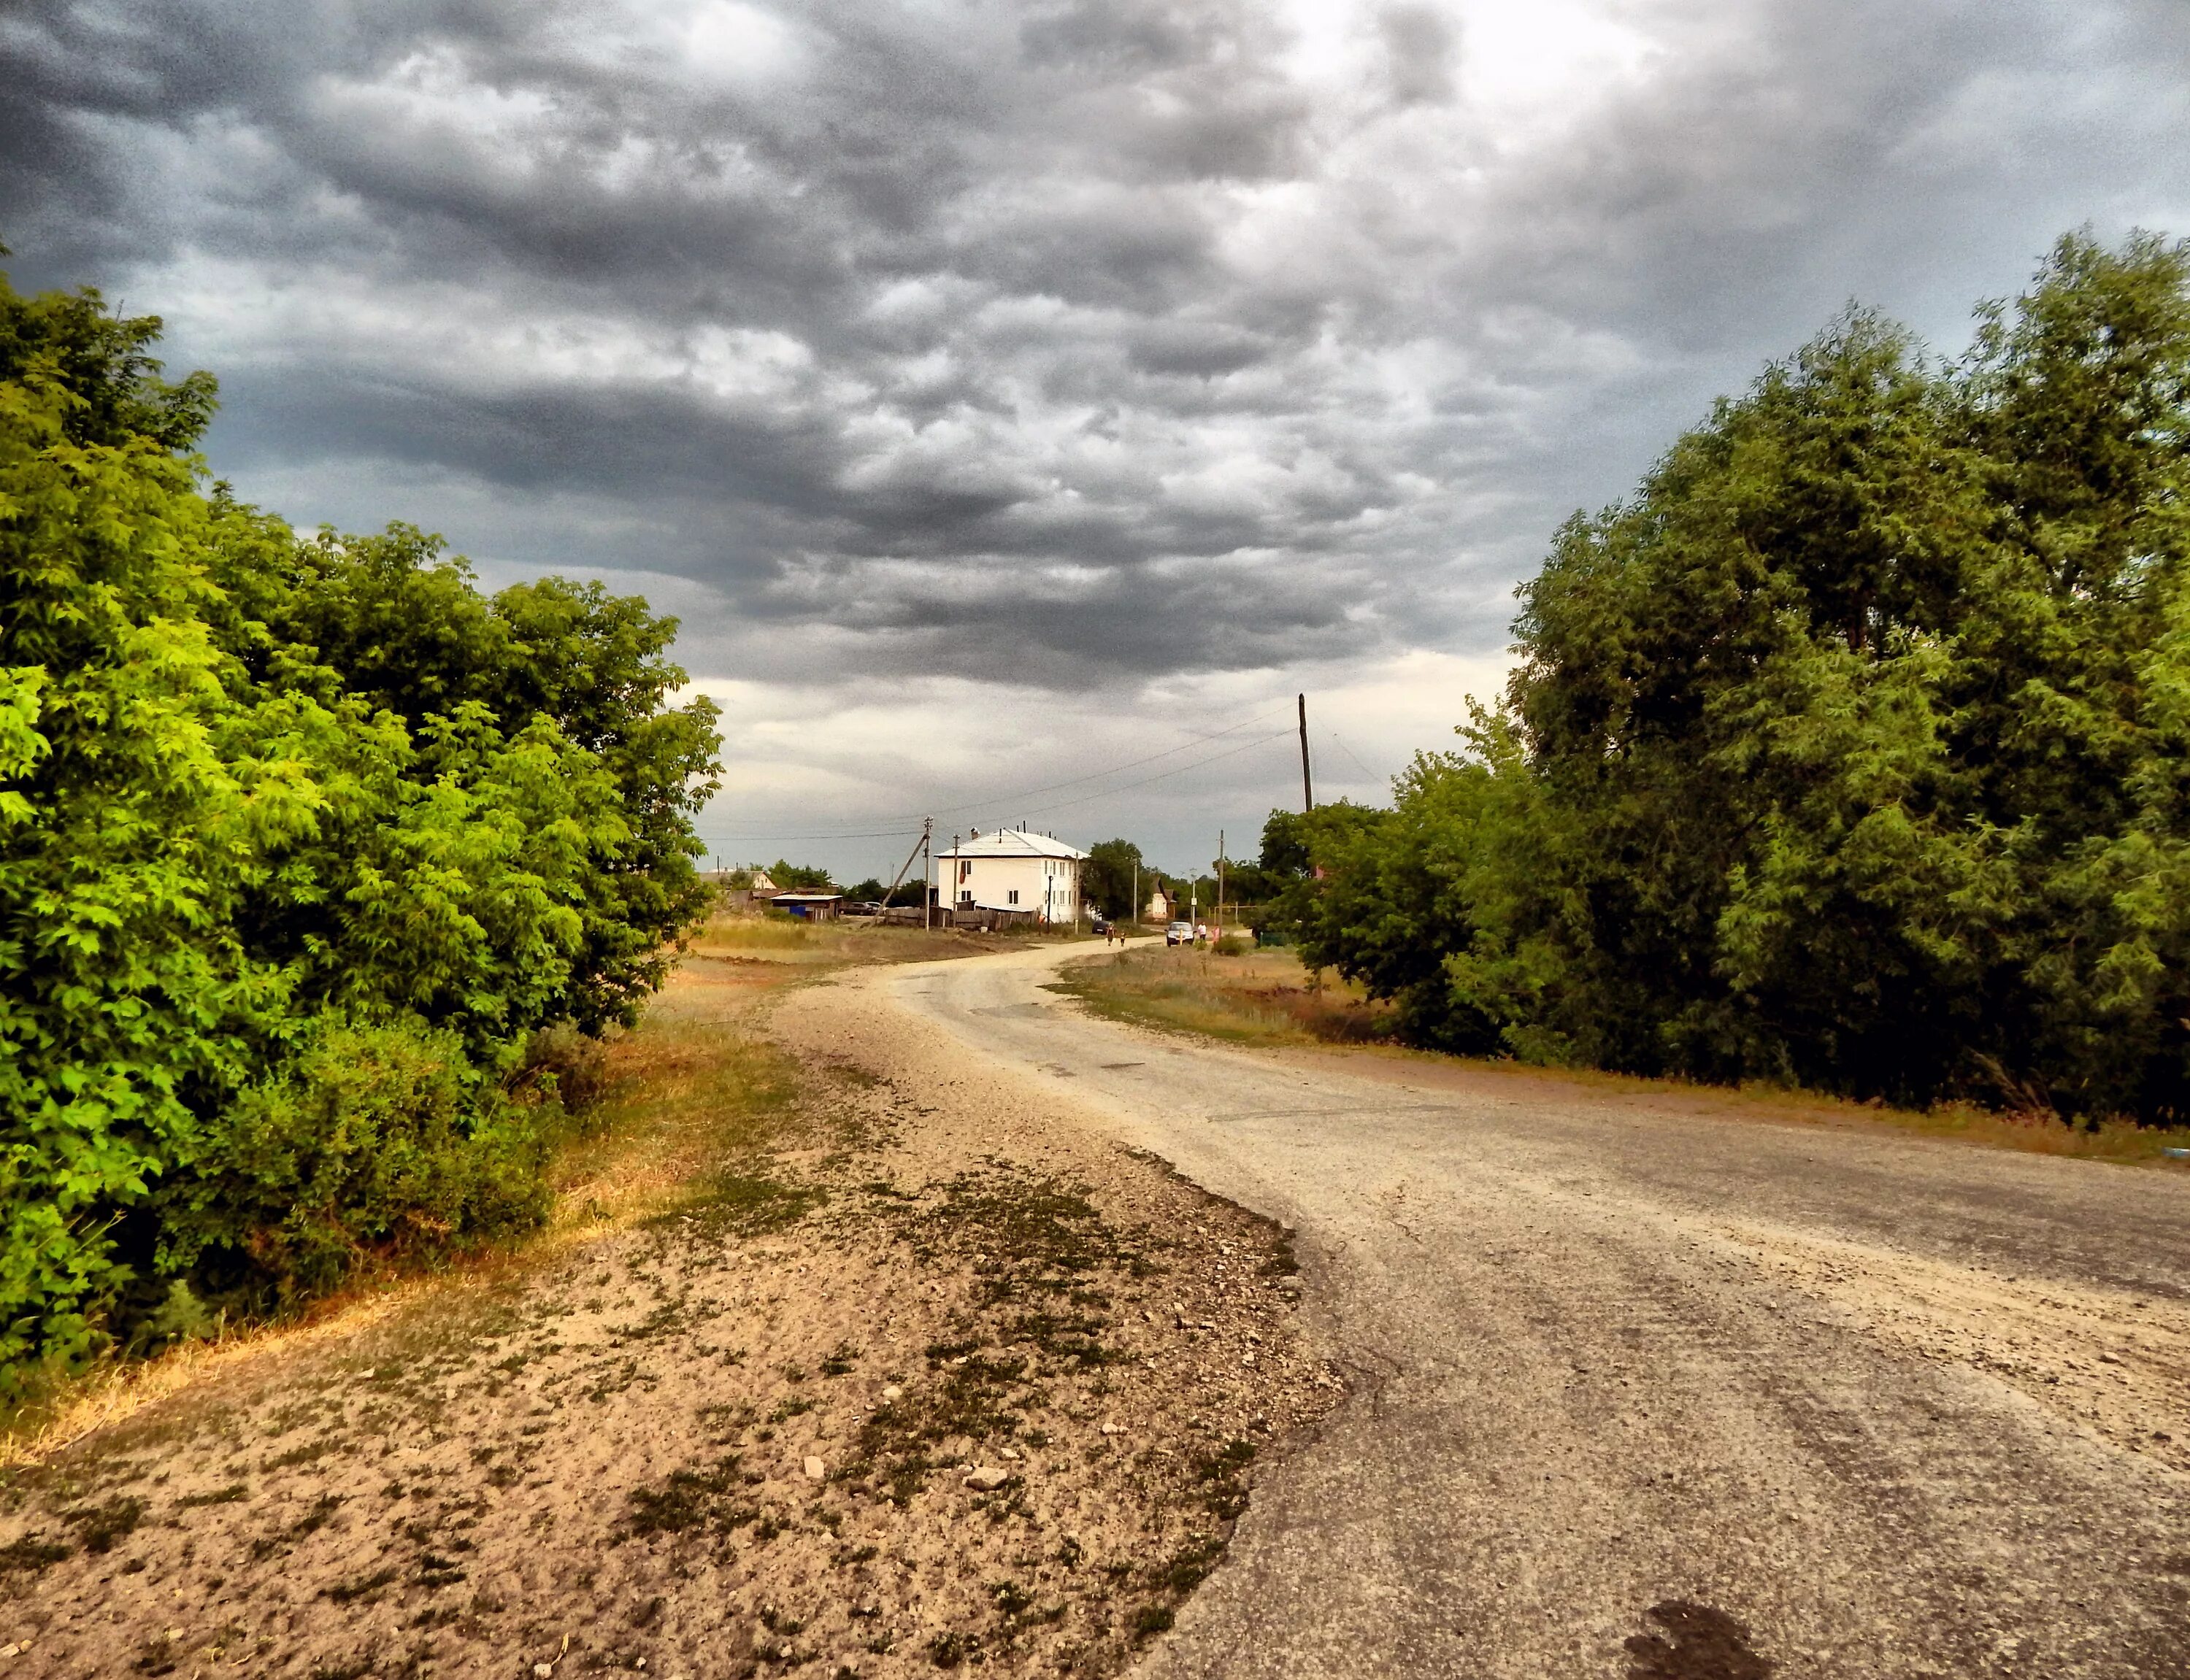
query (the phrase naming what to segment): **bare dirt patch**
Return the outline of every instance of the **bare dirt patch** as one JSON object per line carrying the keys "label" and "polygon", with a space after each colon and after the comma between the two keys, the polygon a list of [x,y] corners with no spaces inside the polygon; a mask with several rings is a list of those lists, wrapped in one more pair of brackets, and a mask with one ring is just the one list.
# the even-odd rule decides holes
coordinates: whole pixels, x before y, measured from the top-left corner
{"label": "bare dirt patch", "polygon": [[[1313,1424],[1339,1395],[1339,1376],[1301,1344],[1283,1233],[1141,1160],[1030,1111],[1023,1092],[954,1078],[853,988],[761,987],[746,964],[701,959],[665,1000],[661,1032],[619,1052],[644,1078],[599,1146],[569,1164],[559,1234],[529,1261],[462,1276],[360,1325],[239,1360],[0,1480],[0,1660],[8,1674],[263,1672],[326,1677],[440,1673],[910,1674],[973,1665],[999,1672],[1114,1672],[1154,1637],[1219,1558],[1261,1462]],[[753,1039],[756,999],[775,1008],[783,1052]]]}

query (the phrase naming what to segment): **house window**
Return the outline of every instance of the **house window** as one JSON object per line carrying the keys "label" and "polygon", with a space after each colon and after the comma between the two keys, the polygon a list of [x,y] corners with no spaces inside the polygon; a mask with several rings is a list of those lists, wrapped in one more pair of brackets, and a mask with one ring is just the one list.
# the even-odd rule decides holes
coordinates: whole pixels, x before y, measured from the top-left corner
{"label": "house window", "polygon": [[1019,899],[1019,894],[1018,890],[1010,890],[1007,893],[1007,903],[1011,905],[1017,905]]}
{"label": "house window", "polygon": [[970,880],[971,860],[961,860],[959,866],[959,879],[962,883]]}

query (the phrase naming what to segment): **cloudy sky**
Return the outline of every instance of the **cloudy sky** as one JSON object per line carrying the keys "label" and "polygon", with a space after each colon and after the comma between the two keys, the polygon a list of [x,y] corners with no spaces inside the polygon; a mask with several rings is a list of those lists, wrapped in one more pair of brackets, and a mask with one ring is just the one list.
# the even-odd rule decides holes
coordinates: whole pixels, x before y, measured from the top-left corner
{"label": "cloudy sky", "polygon": [[8,0],[0,25],[0,228],[19,286],[96,282],[132,310],[166,316],[172,365],[214,369],[225,398],[208,455],[240,491],[307,526],[411,521],[445,533],[492,583],[550,569],[599,576],[683,617],[682,659],[725,710],[726,786],[706,826],[723,853],[888,870],[923,811],[945,831],[1025,819],[1083,842],[1124,832],[1175,868],[1251,840],[1268,807],[1299,797],[1291,696],[1308,690],[1319,795],[1377,798],[1389,774],[1500,682],[1512,594],[1565,513],[1619,496],[1680,428],[1856,297],[1957,349],[1974,299],[2014,291],[2062,230],[2190,229],[2190,0],[1459,0],[1358,5],[1297,0]]}

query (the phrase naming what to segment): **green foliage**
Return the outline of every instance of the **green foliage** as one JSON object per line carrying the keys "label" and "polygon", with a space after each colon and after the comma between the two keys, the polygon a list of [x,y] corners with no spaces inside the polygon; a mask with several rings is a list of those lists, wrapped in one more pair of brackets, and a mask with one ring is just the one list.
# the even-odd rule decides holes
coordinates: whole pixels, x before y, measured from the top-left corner
{"label": "green foliage", "polygon": [[775,863],[769,866],[766,872],[779,890],[792,891],[826,891],[834,890],[834,884],[828,869],[816,866],[799,866],[780,858]]}
{"label": "green foliage", "polygon": [[308,1049],[233,1099],[188,1175],[160,1188],[148,1205],[158,1221],[161,1270],[197,1272],[202,1293],[249,1292],[252,1304],[284,1304],[338,1283],[362,1258],[435,1251],[459,1234],[477,1236],[527,1228],[545,1213],[543,1107],[512,1103],[480,1075],[457,1035],[406,1023],[361,1027],[337,1021],[313,1036]]}
{"label": "green foliage", "polygon": [[1155,878],[1137,844],[1121,838],[1098,842],[1092,846],[1082,872],[1082,902],[1114,918],[1130,919],[1139,908],[1135,902],[1136,880],[1141,885],[1143,903]]}
{"label": "green foliage", "polygon": [[1474,717],[1461,752],[1420,758],[1384,812],[1324,810],[1288,823],[1325,875],[1291,896],[1308,952],[1399,1001],[1408,1032],[1429,1044],[1711,1079],[1773,1078],[1914,1102],[1959,1093],[2085,1114],[2180,1121],[2190,1109],[2190,248],[2140,235],[2116,251],[2064,239],[2023,298],[1984,308],[1971,354],[1940,366],[1888,322],[1854,311],[1674,445],[1631,501],[1563,527],[1516,622],[1523,659],[1502,713]]}
{"label": "green foliage", "polygon": [[712,786],[712,708],[667,704],[684,676],[661,659],[675,625],[592,586],[547,580],[485,601],[434,540],[399,526],[379,537],[297,540],[280,521],[199,488],[187,449],[212,411],[209,377],[165,383],[147,353],[159,323],[113,320],[93,293],[25,300],[0,282],[0,1373],[82,1356],[200,1292],[285,1301],[330,1283],[359,1257],[474,1239],[537,1216],[539,1142],[556,1104],[554,1081],[523,1077],[527,1045],[557,1021],[593,1031],[631,1016],[663,970],[663,949],[701,906],[689,818]]}

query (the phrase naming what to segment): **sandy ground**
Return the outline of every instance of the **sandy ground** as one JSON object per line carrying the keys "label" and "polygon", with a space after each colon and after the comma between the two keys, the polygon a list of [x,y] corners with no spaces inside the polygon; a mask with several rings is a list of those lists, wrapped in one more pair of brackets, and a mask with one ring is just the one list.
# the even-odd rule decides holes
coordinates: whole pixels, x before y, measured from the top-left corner
{"label": "sandy ground", "polygon": [[1255,1479],[1340,1399],[1343,1377],[1303,1339],[1284,1233],[1051,1111],[856,984],[793,990],[776,1015],[813,1088],[786,1147],[655,1220],[425,1298],[364,1326],[276,1347],[5,1479],[0,1550],[0,1675],[554,1675],[616,1670],[665,1676],[1114,1672],[1158,1637],[1219,1557]]}
{"label": "sandy ground", "polygon": [[1437,1675],[1610,1680],[2190,1676],[2190,1175],[1745,1116],[1734,1105],[1433,1061],[1308,1051],[1249,1051],[1099,1021],[1048,989],[1055,959],[1029,955],[865,979],[982,1066],[1020,1068],[1091,1132],[1157,1151],[1199,1183],[1295,1228],[1310,1321],[1363,1379],[1314,1440],[1266,1476],[1221,1568],[1142,1661],[1146,1677]]}

